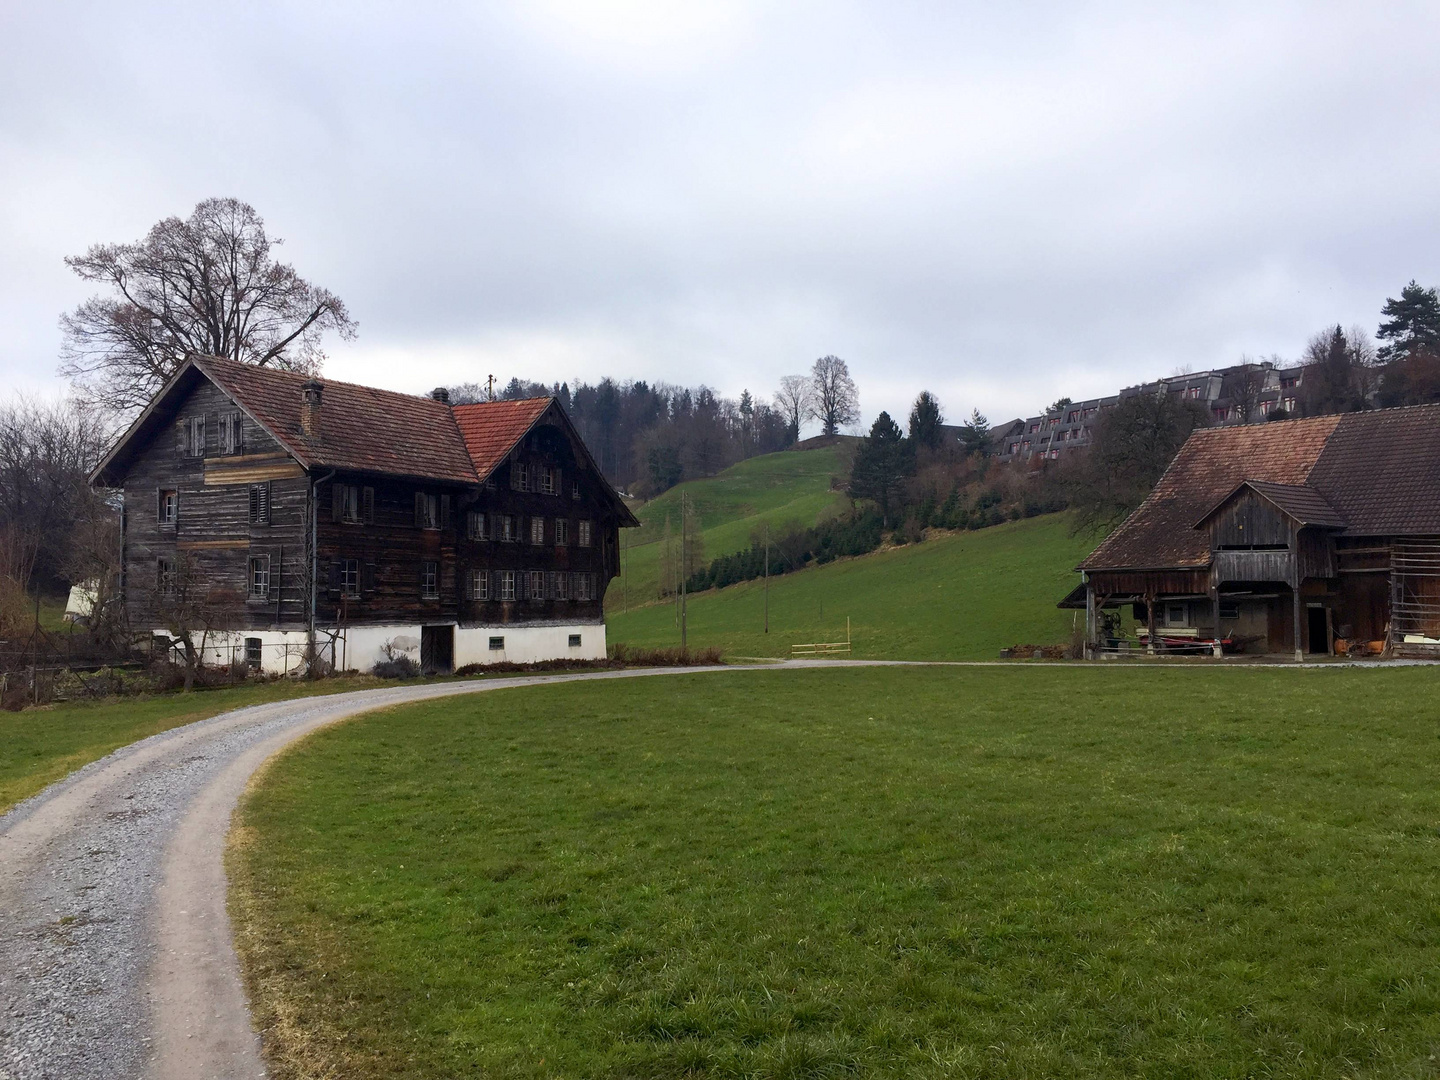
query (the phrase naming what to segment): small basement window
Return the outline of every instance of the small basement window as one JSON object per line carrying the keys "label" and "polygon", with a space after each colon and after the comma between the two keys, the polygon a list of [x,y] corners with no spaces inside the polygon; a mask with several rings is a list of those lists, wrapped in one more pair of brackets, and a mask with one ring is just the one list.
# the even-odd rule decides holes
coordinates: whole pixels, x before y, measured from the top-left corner
{"label": "small basement window", "polygon": [[582,643],[582,634],[570,634],[568,637],[568,647],[575,648],[581,647]]}
{"label": "small basement window", "polygon": [[1239,603],[1235,601],[1222,601],[1219,606],[1219,613],[1222,620],[1226,619],[1235,620],[1239,618]]}
{"label": "small basement window", "polygon": [[244,656],[246,665],[253,670],[260,670],[262,661],[262,643],[260,638],[247,636],[244,640]]}
{"label": "small basement window", "polygon": [[502,636],[491,636],[489,639],[489,650],[496,651],[504,650],[505,646],[505,638]]}

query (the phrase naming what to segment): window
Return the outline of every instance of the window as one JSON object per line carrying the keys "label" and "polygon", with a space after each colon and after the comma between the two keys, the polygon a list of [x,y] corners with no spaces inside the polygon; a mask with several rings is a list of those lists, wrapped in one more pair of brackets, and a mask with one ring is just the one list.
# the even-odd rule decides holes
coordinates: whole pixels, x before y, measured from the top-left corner
{"label": "window", "polygon": [[361,595],[360,565],[358,559],[345,559],[340,561],[340,591],[345,598],[359,599]]}
{"label": "window", "polygon": [[373,524],[375,520],[375,489],[369,485],[361,488],[361,513],[364,523]]}
{"label": "window", "polygon": [[520,462],[511,462],[511,485],[514,490],[523,492],[529,490],[529,474],[527,464]]}
{"label": "window", "polygon": [[1071,410],[1066,417],[1066,423],[1074,423],[1078,421],[1080,416],[1079,410]]}
{"label": "window", "polygon": [[249,485],[249,522],[253,524],[268,525],[270,521],[271,491],[270,481]]}
{"label": "window", "polygon": [[573,648],[579,648],[582,644],[582,634],[570,634],[568,637],[568,647]]}
{"label": "window", "polygon": [[1296,400],[1293,396],[1282,399],[1281,406],[1288,414],[1294,415],[1296,406]]}
{"label": "window", "polygon": [[516,572],[511,570],[500,570],[498,574],[498,599],[502,601],[514,601],[516,597]]}
{"label": "window", "polygon": [[1019,452],[1020,444],[1017,442],[1011,442],[1008,447],[1008,452],[1011,456]]}
{"label": "window", "polygon": [[573,500],[579,500],[581,497],[581,490],[579,480],[572,481],[571,496]]}
{"label": "window", "polygon": [[438,599],[439,595],[438,580],[438,562],[431,560],[421,562],[421,598],[431,600]]}
{"label": "window", "polygon": [[477,510],[472,510],[467,513],[467,538],[473,541],[485,541],[490,539],[487,527],[487,518],[484,512]]}
{"label": "window", "polygon": [[205,430],[205,419],[202,415],[181,421],[180,430],[180,448],[185,455],[199,457],[204,456],[206,439]]}
{"label": "window", "polygon": [[239,411],[220,415],[220,438],[222,452],[226,454],[237,454],[242,452],[243,448],[242,434],[243,430],[241,413]]}
{"label": "window", "polygon": [[1274,409],[1276,402],[1272,400],[1267,400],[1260,402],[1260,411],[1262,415],[1267,415]]}
{"label": "window", "polygon": [[568,600],[570,596],[568,573],[561,571],[552,573],[551,592],[553,599],[560,601]]}
{"label": "window", "polygon": [[332,488],[332,521],[355,524],[362,522],[361,491],[359,486],[350,484],[335,484]]}
{"label": "window", "polygon": [[488,601],[490,597],[490,577],[488,571],[481,569],[471,569],[468,576],[468,592],[470,600],[479,601]]}
{"label": "window", "polygon": [[162,556],[157,559],[157,572],[156,585],[158,594],[163,597],[175,597],[177,589],[175,561],[172,557]]}
{"label": "window", "polygon": [[1187,389],[1187,397],[1191,399],[1198,399],[1201,394],[1201,388],[1198,386],[1192,386]]}
{"label": "window", "polygon": [[545,541],[545,518],[536,516],[530,519],[530,539],[532,544],[537,545],[543,545]]}
{"label": "window", "polygon": [[594,600],[594,575],[587,572],[574,574],[575,600],[581,602],[588,602]]}
{"label": "window", "polygon": [[440,529],[440,499],[438,495],[420,492],[415,492],[415,527],[426,529]]}
{"label": "window", "polygon": [[505,647],[505,638],[502,636],[491,636],[489,639],[489,650],[502,651]]}
{"label": "window", "polygon": [[246,665],[253,670],[260,670],[262,663],[262,642],[260,638],[248,637],[244,639],[244,657]]}
{"label": "window", "polygon": [[1219,607],[1219,612],[1221,620],[1237,620],[1239,617],[1239,603],[1236,601],[1229,601],[1221,600]]}
{"label": "window", "polygon": [[1280,385],[1282,389],[1288,389],[1296,387],[1299,382],[1299,376],[1282,376],[1280,380]]}
{"label": "window", "polygon": [[1164,606],[1164,626],[1172,628],[1187,627],[1189,619],[1186,603],[1169,603]]}
{"label": "window", "polygon": [[538,474],[539,489],[542,494],[556,496],[560,489],[560,481],[559,470],[550,466],[539,466],[536,470]]}
{"label": "window", "polygon": [[592,543],[592,522],[587,519],[583,519],[578,522],[577,537],[578,546],[583,547],[590,547]]}
{"label": "window", "polygon": [[543,602],[546,594],[545,583],[545,571],[533,570],[528,572],[528,599],[534,602]]}
{"label": "window", "polygon": [[253,601],[267,601],[270,585],[270,555],[249,556],[248,567],[248,598]]}
{"label": "window", "polygon": [[499,515],[498,519],[499,529],[499,539],[503,542],[518,542],[518,536],[516,518],[512,515]]}
{"label": "window", "polygon": [[158,523],[164,525],[175,525],[178,517],[178,492],[174,490],[162,490],[158,493],[157,514]]}
{"label": "window", "polygon": [[562,547],[568,545],[568,527],[569,523],[567,519],[557,518],[554,523],[555,541],[556,546]]}

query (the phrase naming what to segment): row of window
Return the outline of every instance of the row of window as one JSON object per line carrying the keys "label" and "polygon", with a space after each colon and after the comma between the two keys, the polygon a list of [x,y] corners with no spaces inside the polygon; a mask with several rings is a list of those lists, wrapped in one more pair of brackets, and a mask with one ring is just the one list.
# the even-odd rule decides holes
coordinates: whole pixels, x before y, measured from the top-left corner
{"label": "row of window", "polygon": [[[190,457],[204,457],[207,452],[207,421],[204,414],[180,420],[177,425],[177,452]],[[244,446],[243,439],[244,429],[243,414],[238,411],[220,413],[216,418],[218,428],[217,449],[220,454],[230,455],[242,453]]]}
{"label": "row of window", "polygon": [[[517,515],[501,514],[488,514],[478,510],[467,513],[466,530],[467,539],[474,541],[519,542],[525,538],[534,546],[553,542],[554,546],[563,547],[571,543],[572,523],[569,519],[532,516],[527,520]],[[593,522],[587,518],[574,522],[574,543],[583,549],[593,545]]]}
{"label": "row of window", "polygon": [[[563,488],[560,468],[546,464],[537,464],[515,461],[510,465],[510,485],[513,490],[524,492],[531,492],[554,496],[561,496]],[[571,481],[571,497],[577,501],[580,497],[580,485],[577,479]],[[487,486],[492,486],[488,481]]]}
{"label": "row of window", "polygon": [[[542,601],[546,600],[587,602],[596,599],[596,575],[592,572],[469,569],[465,579],[466,599],[473,601]],[[362,595],[362,564],[358,559],[339,559],[331,561],[329,591],[347,599],[359,599]],[[269,600],[272,582],[270,555],[251,555],[248,560],[248,596],[251,601],[261,602]],[[425,560],[420,563],[419,591],[421,599],[439,599],[440,567],[436,560]],[[174,597],[178,591],[174,558],[161,556],[157,561],[157,589],[162,596]]]}

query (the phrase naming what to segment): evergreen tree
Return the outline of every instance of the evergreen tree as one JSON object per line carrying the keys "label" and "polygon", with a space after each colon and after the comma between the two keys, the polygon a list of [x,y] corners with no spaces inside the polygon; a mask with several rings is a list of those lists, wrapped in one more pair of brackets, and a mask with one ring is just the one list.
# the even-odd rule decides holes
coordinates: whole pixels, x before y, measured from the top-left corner
{"label": "evergreen tree", "polygon": [[915,401],[909,416],[908,432],[911,442],[917,447],[924,447],[934,450],[940,446],[943,435],[941,430],[944,420],[938,400],[928,391],[922,391]]}
{"label": "evergreen tree", "polygon": [[913,442],[907,440],[887,412],[882,411],[876,419],[867,437],[861,441],[854,458],[848,489],[851,498],[875,500],[881,512],[882,526],[888,528],[891,509],[901,504],[905,479],[915,472],[915,450]]}
{"label": "evergreen tree", "polygon": [[1413,279],[1403,288],[1399,299],[1388,298],[1382,308],[1383,320],[1375,336],[1385,343],[1378,353],[1382,361],[1409,359],[1419,354],[1440,355],[1440,296],[1435,288],[1423,288]]}
{"label": "evergreen tree", "polygon": [[990,431],[988,419],[976,409],[972,411],[969,423],[963,429],[960,436],[961,444],[967,454],[977,454],[983,457],[988,457],[991,451]]}

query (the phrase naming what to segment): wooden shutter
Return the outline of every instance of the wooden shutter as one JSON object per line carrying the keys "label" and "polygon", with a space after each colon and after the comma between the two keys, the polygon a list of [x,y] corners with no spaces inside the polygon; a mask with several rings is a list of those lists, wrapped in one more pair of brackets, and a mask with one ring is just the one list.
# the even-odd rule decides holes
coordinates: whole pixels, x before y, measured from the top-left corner
{"label": "wooden shutter", "polygon": [[414,523],[415,527],[420,528],[424,527],[425,497],[423,492],[416,492],[414,503]]}
{"label": "wooden shutter", "polygon": [[374,524],[375,518],[375,488],[367,486],[362,489],[362,518],[365,524]]}
{"label": "wooden shutter", "polygon": [[336,559],[331,561],[329,568],[328,585],[328,592],[333,596],[338,596],[341,589],[341,564],[340,560]]}
{"label": "wooden shutter", "polygon": [[186,453],[187,447],[187,437],[188,421],[184,420],[180,420],[176,426],[176,444],[175,448],[177,453],[182,455]]}
{"label": "wooden shutter", "polygon": [[376,564],[373,562],[367,562],[363,564],[363,575],[361,583],[362,595],[369,596],[375,592],[376,586]]}
{"label": "wooden shutter", "polygon": [[439,505],[440,527],[444,529],[449,527],[451,519],[451,494],[441,494],[439,498]]}
{"label": "wooden shutter", "polygon": [[331,487],[332,499],[332,522],[341,522],[343,517],[343,485],[332,481]]}
{"label": "wooden shutter", "polygon": [[260,523],[269,524],[271,519],[272,490],[270,481],[266,481],[259,485],[260,503]]}

